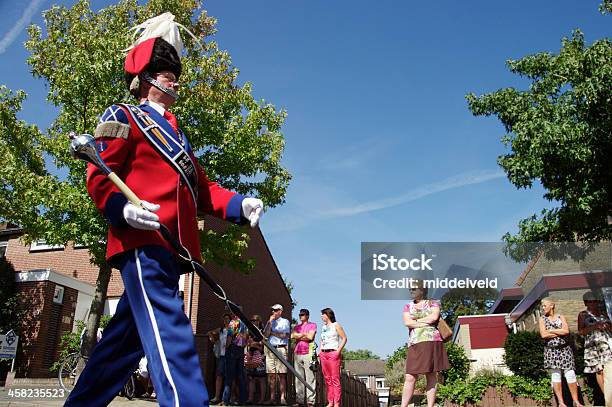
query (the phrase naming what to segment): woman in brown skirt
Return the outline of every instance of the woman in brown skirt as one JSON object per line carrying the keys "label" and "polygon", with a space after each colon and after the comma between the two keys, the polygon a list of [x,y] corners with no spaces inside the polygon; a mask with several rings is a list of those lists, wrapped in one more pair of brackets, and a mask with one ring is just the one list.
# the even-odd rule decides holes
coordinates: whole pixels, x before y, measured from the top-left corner
{"label": "woman in brown skirt", "polygon": [[401,407],[407,407],[413,395],[415,383],[418,376],[423,373],[426,377],[426,394],[428,407],[434,407],[436,396],[437,372],[449,369],[448,359],[441,336],[436,326],[440,316],[440,305],[438,301],[427,298],[427,288],[423,286],[423,280],[413,281],[410,291],[413,300],[404,307],[403,317],[404,325],[409,328],[409,333],[405,380],[403,388]]}

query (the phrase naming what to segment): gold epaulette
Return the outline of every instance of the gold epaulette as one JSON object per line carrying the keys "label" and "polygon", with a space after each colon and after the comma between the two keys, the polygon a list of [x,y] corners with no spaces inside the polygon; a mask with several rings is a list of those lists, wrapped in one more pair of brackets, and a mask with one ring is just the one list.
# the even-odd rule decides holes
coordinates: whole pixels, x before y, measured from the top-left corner
{"label": "gold epaulette", "polygon": [[106,137],[115,138],[120,138],[127,139],[130,131],[130,125],[122,123],[118,121],[107,121],[99,124],[96,128],[94,134],[94,138]]}

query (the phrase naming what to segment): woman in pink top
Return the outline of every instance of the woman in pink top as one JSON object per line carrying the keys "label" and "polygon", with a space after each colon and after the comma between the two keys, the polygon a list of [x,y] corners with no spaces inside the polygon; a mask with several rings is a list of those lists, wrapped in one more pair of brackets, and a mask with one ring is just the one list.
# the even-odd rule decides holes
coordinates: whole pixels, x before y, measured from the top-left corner
{"label": "woman in pink top", "polygon": [[403,389],[401,407],[407,407],[413,395],[415,383],[419,374],[424,374],[426,378],[426,391],[428,407],[434,407],[436,396],[437,372],[449,369],[448,359],[441,336],[436,326],[440,317],[440,305],[438,301],[427,299],[427,289],[424,285],[422,280],[416,280],[410,290],[413,300],[404,307],[403,317],[404,325],[409,328],[409,334],[404,385]]}
{"label": "woman in pink top", "polygon": [[[314,346],[314,340],[317,329],[317,325],[309,321],[309,309],[300,309],[299,314],[300,324],[296,325],[291,335],[291,339],[297,341],[294,352],[294,367],[305,379],[308,384],[314,389],[316,385],[316,378],[311,366],[313,360]],[[304,384],[296,378],[295,380],[296,396],[296,403],[293,407],[303,406],[314,407],[316,396],[314,392],[310,390],[306,391]]]}
{"label": "woman in pink top", "polygon": [[327,390],[328,405],[325,407],[340,407],[341,395],[340,367],[341,365],[341,353],[347,341],[347,337],[343,328],[336,320],[334,312],[331,308],[326,308],[321,311],[321,318],[323,322],[321,337],[321,350],[319,355],[321,362],[323,374]]}

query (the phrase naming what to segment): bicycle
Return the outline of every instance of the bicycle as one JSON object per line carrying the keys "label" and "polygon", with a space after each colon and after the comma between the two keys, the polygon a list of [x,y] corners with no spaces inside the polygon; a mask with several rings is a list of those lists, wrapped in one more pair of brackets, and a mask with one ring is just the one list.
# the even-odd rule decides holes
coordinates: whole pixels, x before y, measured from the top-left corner
{"label": "bicycle", "polygon": [[[80,351],[71,353],[64,358],[60,364],[60,367],[58,371],[58,379],[60,387],[67,393],[69,393],[73,390],[75,385],[82,370],[88,362],[88,357],[83,355],[82,355]],[[134,398],[136,391],[136,385],[133,373],[124,386],[120,393],[123,396],[131,400]],[[85,329],[81,332],[79,349],[81,349],[84,339]]]}
{"label": "bicycle", "polygon": [[135,371],[129,378],[120,393],[124,398],[125,396],[128,400],[132,400],[135,396],[136,390],[136,384],[134,376],[137,375]]}
{"label": "bicycle", "polygon": [[[61,362],[58,372],[58,380],[61,388],[68,393],[72,391],[80,374],[79,366],[81,370],[86,364],[88,360],[88,357],[83,355],[82,355],[80,351],[68,354]],[[86,329],[81,330],[79,349],[82,349]]]}

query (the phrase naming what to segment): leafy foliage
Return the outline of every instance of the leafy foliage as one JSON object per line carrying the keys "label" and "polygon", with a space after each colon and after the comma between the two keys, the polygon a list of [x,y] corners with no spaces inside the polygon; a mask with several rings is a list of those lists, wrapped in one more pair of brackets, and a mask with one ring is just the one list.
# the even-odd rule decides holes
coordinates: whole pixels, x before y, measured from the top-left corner
{"label": "leafy foliage", "polygon": [[547,377],[536,380],[529,379],[518,376],[506,376],[500,373],[483,372],[477,374],[468,380],[453,382],[438,385],[437,398],[441,401],[448,400],[461,405],[472,403],[476,404],[480,402],[485,391],[488,387],[507,388],[510,393],[515,397],[531,398],[542,405],[549,403],[552,397],[552,391],[550,381]]}
{"label": "leafy foliage", "polygon": [[470,362],[465,353],[465,350],[461,346],[449,342],[445,344],[445,346],[448,357],[450,368],[442,373],[445,382],[452,383],[463,381],[467,379],[470,369]]}
{"label": "leafy foliage", "polygon": [[531,379],[538,380],[546,376],[546,372],[544,368],[543,361],[544,343],[538,332],[526,331],[520,331],[508,335],[505,341],[504,346],[505,353],[504,358],[505,363],[510,370],[516,375]]}
{"label": "leafy foliage", "polygon": [[390,366],[388,362],[385,366],[385,377],[386,383],[390,390],[390,394],[394,396],[398,396],[402,394],[402,390],[404,382],[405,374],[405,361],[406,363],[405,357],[402,359],[398,359],[393,362]]}
{"label": "leafy foliage", "polygon": [[[85,328],[86,322],[77,319],[74,330],[66,332],[61,336],[59,345],[60,351],[58,359],[50,368],[50,372],[56,372],[59,368],[63,359],[72,353],[80,351],[81,341],[81,334]],[[111,315],[105,315],[101,317],[99,326],[102,330],[106,327],[112,317]]]}
{"label": "leafy foliage", "polygon": [[221,234],[209,229],[200,231],[200,248],[202,253],[202,257],[208,261],[211,261],[221,266],[227,266],[232,269],[237,270],[243,274],[248,274],[255,268],[255,260],[250,258],[244,258],[243,254],[247,247],[250,239],[248,235],[242,231],[240,227],[236,225],[228,225],[227,229]]}
{"label": "leafy foliage", "polygon": [[396,349],[392,354],[387,357],[386,362],[386,368],[392,368],[397,361],[406,360],[407,344],[404,344]]}
{"label": "leafy foliage", "polygon": [[20,336],[20,327],[17,325],[21,319],[23,312],[18,305],[18,296],[16,292],[15,271],[11,263],[7,261],[4,257],[0,257],[0,334],[4,334],[12,329]]}
{"label": "leafy foliage", "polygon": [[[403,345],[394,351],[392,355],[388,356],[385,367],[385,378],[387,383],[390,388],[391,394],[396,395],[401,395],[405,372],[406,355],[408,350],[407,345]],[[470,362],[466,355],[464,350],[461,346],[450,343],[446,343],[445,348],[449,359],[450,369],[441,373],[444,379],[447,384],[466,380],[469,374],[470,366]],[[419,386],[423,384],[421,381],[416,384]]]}
{"label": "leafy foliage", "polygon": [[377,359],[381,358],[370,350],[366,349],[348,350],[345,348],[342,352],[342,356],[343,360],[360,360]]}
{"label": "leafy foliage", "polygon": [[[504,239],[510,246],[533,241],[592,241],[609,240],[612,236],[612,225],[608,225],[607,218],[612,212],[612,194],[610,180],[612,176],[612,165],[610,159],[612,152],[612,98],[609,93],[612,82],[612,42],[608,39],[597,40],[587,47],[582,33],[577,29],[571,37],[563,39],[559,55],[543,52],[507,62],[511,71],[528,79],[532,83],[526,91],[508,88],[480,96],[470,94],[466,96],[471,112],[478,116],[495,116],[503,123],[506,133],[501,140],[512,151],[498,158],[498,163],[506,172],[510,181],[518,188],[529,188],[538,180],[546,190],[544,198],[560,205],[556,208],[543,210],[539,216],[535,215],[520,221],[518,235],[505,234]],[[610,10],[610,1],[602,3],[602,9]]]}
{"label": "leafy foliage", "polygon": [[80,351],[81,341],[81,334],[86,325],[84,321],[78,320],[77,319],[75,329],[72,331],[65,332],[62,336],[60,340],[60,352],[58,356],[58,360],[48,369],[52,372],[56,372],[60,367],[61,363],[66,357],[72,353]]}
{"label": "leafy foliage", "polygon": [[385,380],[390,389],[390,394],[396,396],[401,395],[405,376],[405,366],[407,350],[407,344],[404,344],[396,349],[393,353],[387,357],[385,365]]}
{"label": "leafy foliage", "polygon": [[446,292],[441,299],[441,313],[443,317],[452,329],[458,317],[466,315],[479,315],[486,314],[494,303],[498,295],[498,291],[493,288],[455,288]]}

